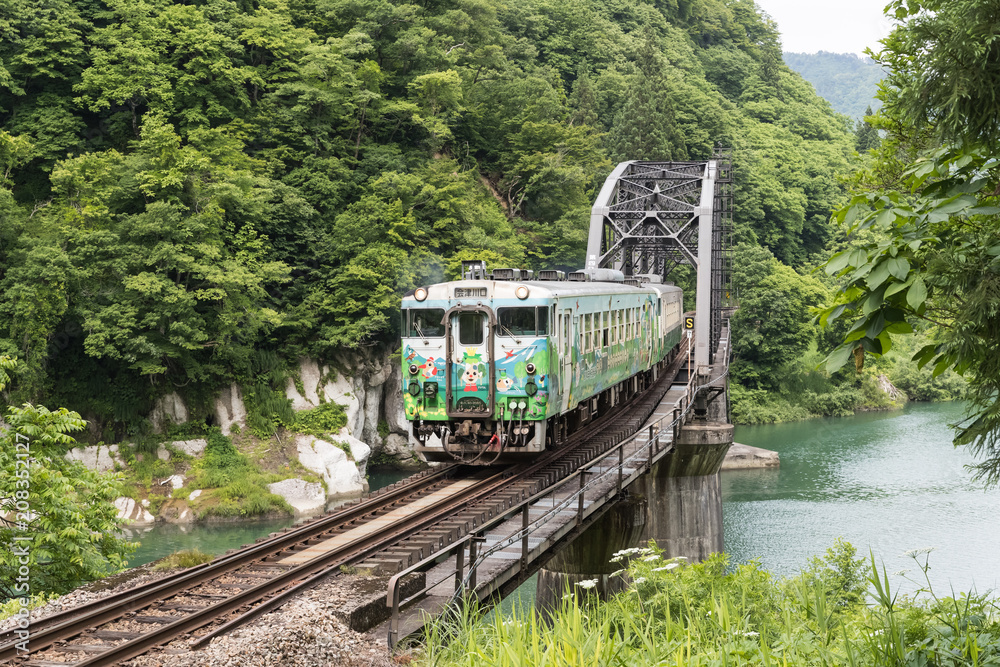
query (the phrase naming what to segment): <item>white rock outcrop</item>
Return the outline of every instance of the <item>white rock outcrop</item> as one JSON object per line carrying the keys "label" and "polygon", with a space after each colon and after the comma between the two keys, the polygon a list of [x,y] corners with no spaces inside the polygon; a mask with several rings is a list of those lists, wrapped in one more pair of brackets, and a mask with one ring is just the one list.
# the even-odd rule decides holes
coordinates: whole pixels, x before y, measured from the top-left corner
{"label": "white rock outcrop", "polygon": [[189,494],[188,499],[189,501],[193,501],[201,495],[203,491],[200,489],[198,489],[193,491]]}
{"label": "white rock outcrop", "polygon": [[350,456],[358,470],[361,477],[364,478],[367,473],[366,469],[372,450],[366,443],[346,433],[346,429],[342,429],[337,438],[334,444],[341,443],[346,444],[350,450]]}
{"label": "white rock outcrop", "polygon": [[184,476],[176,474],[165,479],[161,484],[165,485],[169,483],[174,491],[184,486]]}
{"label": "white rock outcrop", "polygon": [[146,524],[155,522],[155,517],[139,503],[134,499],[129,497],[119,497],[113,502],[118,512],[118,517],[126,520],[134,524]]}
{"label": "white rock outcrop", "polygon": [[235,382],[221,391],[215,402],[215,416],[223,434],[229,436],[233,425],[238,425],[241,429],[245,427],[247,414],[240,387]]}
{"label": "white rock outcrop", "polygon": [[153,425],[153,429],[155,433],[163,433],[168,424],[180,424],[188,421],[189,417],[189,413],[183,400],[177,392],[171,392],[171,393],[161,397],[157,400],[150,415],[150,419]]}
{"label": "white rock outcrop", "polygon": [[[405,417],[401,387],[402,373],[399,357],[395,354],[350,351],[337,354],[333,359],[335,367],[352,369],[350,376],[334,371],[328,366],[320,366],[314,359],[304,358],[299,360],[299,390],[294,380],[289,379],[286,388],[286,397],[290,399],[295,410],[310,410],[324,402],[335,402],[343,406],[347,420],[346,428],[337,436],[344,441],[348,435],[368,444],[373,451],[388,453],[401,462],[411,462],[415,442],[408,437],[409,425]],[[379,424],[383,419],[390,433],[398,436],[388,451],[379,432]]]}
{"label": "white rock outcrop", "polygon": [[322,485],[318,483],[311,483],[298,478],[279,481],[268,485],[268,491],[280,496],[294,509],[297,516],[301,515],[314,514],[323,510],[326,503],[326,495]]}
{"label": "white rock outcrop", "polygon": [[113,469],[117,463],[122,463],[119,453],[119,445],[94,445],[90,446],[73,448],[66,453],[65,458],[69,460],[75,460],[80,462],[87,468],[101,472],[106,472]]}
{"label": "white rock outcrop", "polygon": [[208,444],[206,439],[191,439],[193,440],[178,441],[174,441],[170,443],[172,447],[192,457],[198,457],[202,455]]}
{"label": "white rock outcrop", "polygon": [[328,442],[309,436],[300,435],[296,437],[296,444],[299,461],[306,469],[321,475],[326,484],[328,497],[354,496],[359,495],[366,490],[367,484],[354,462],[350,461],[342,449]]}

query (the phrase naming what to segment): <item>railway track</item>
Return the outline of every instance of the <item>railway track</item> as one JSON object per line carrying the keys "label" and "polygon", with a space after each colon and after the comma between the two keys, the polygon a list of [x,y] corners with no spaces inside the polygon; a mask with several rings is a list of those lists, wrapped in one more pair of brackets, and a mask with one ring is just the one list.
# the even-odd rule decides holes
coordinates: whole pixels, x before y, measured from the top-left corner
{"label": "railway track", "polygon": [[535,462],[498,470],[450,464],[419,474],[316,520],[272,535],[247,548],[219,557],[211,562],[31,623],[30,656],[17,656],[15,636],[11,632],[0,634],[0,662],[20,663],[26,667],[89,666],[117,664],[183,637],[196,637],[189,647],[197,648],[253,618],[273,610],[298,593],[337,573],[345,564],[393,574],[471,532],[503,510],[560,481],[585,463],[636,431],[652,412],[684,361],[681,356],[652,388],[636,396],[622,409],[570,437],[560,449],[547,453]]}

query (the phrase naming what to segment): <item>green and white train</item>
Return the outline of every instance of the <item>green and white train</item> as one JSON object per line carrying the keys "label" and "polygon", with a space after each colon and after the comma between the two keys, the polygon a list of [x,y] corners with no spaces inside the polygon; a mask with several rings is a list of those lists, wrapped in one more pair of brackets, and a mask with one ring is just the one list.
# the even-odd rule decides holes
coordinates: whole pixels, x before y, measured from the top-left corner
{"label": "green and white train", "polygon": [[570,433],[614,409],[651,383],[676,354],[681,337],[682,291],[677,287],[634,278],[626,280],[621,272],[605,269],[580,271],[565,278],[562,272],[542,271],[536,280],[531,272],[499,268],[490,273],[482,262],[463,262],[463,280],[420,287],[407,294],[402,300],[402,357],[404,410],[426,459],[486,464],[529,458],[561,444]]}

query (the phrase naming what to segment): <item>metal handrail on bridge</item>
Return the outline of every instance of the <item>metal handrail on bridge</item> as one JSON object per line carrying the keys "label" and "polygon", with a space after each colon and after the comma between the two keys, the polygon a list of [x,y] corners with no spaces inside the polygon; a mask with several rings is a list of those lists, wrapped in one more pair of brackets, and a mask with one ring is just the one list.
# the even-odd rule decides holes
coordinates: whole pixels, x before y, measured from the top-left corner
{"label": "metal handrail on bridge", "polygon": [[[401,607],[421,597],[443,583],[453,579],[455,590],[447,605],[453,604],[466,591],[475,591],[477,570],[491,555],[521,541],[521,567],[527,566],[529,551],[529,537],[556,517],[559,511],[577,503],[575,526],[580,526],[584,519],[584,502],[587,491],[607,481],[611,475],[617,474],[616,490],[621,494],[626,469],[631,463],[633,471],[640,469],[644,472],[652,466],[655,456],[659,454],[665,419],[672,416],[670,423],[671,437],[665,444],[675,442],[685,419],[694,404],[694,396],[728,376],[728,363],[724,372],[695,388],[698,373],[691,373],[685,386],[685,393],[677,401],[671,415],[662,417],[648,427],[648,440],[626,458],[623,449],[646,433],[647,429],[640,430],[580,467],[573,473],[556,484],[525,499],[500,513],[459,540],[396,574],[389,581],[386,603],[392,609],[388,634],[388,645],[391,650],[398,640],[400,613]],[[405,576],[445,560],[454,553],[457,565],[447,575],[415,592],[405,599],[400,601],[401,581]],[[522,529],[502,539],[477,557],[477,545],[484,540],[486,532],[517,514],[522,514]],[[543,498],[555,494],[575,478],[579,479],[579,489],[557,504],[554,497],[550,510],[533,522],[529,518],[530,508]],[[618,456],[617,464],[585,481],[590,469],[614,455],[617,450]],[[729,348],[729,327],[725,325],[723,338],[718,346]],[[465,554],[467,545],[469,553],[469,566],[466,574],[465,568]],[[636,460],[651,450],[650,454],[636,464]]]}

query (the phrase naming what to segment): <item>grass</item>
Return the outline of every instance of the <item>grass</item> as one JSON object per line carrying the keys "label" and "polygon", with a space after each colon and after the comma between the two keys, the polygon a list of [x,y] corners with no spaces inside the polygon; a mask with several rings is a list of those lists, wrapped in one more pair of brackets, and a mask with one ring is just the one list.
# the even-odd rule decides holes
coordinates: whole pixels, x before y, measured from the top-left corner
{"label": "grass", "polygon": [[187,568],[212,561],[215,557],[195,549],[189,550],[184,550],[176,552],[160,560],[153,568],[154,571],[170,570],[180,568]]}
{"label": "grass", "polygon": [[[11,617],[20,612],[22,598],[12,598],[0,604],[0,621],[3,621]],[[62,596],[58,593],[47,593],[43,592],[31,596],[28,600],[27,609],[33,610],[43,606],[49,602]]]}
{"label": "grass", "polygon": [[[679,559],[663,559],[653,544],[649,550],[620,556],[629,588],[603,602],[582,587],[564,596],[561,607],[545,620],[530,611],[504,616],[497,612],[481,617],[474,606],[464,606],[432,625],[416,663],[438,667],[473,665],[564,667],[583,665],[654,665],[683,667],[717,667],[743,665],[784,667],[842,665],[871,667],[1000,665],[1000,617],[995,599],[972,594],[938,598],[928,583],[915,597],[904,597],[892,592],[888,575],[872,557],[863,561],[847,542],[839,542],[822,558],[813,559],[798,577],[777,581],[756,562],[730,567],[722,554],[695,565]],[[918,551],[912,556],[926,576],[928,567]]]}
{"label": "grass", "polygon": [[229,438],[214,430],[208,434],[208,445],[202,458],[195,461],[189,473],[187,488],[208,490],[197,501],[198,516],[202,519],[210,517],[242,517],[266,515],[277,512],[291,514],[292,510],[282,497],[267,491],[267,485],[286,477],[275,473],[265,473],[243,453],[236,449]]}

